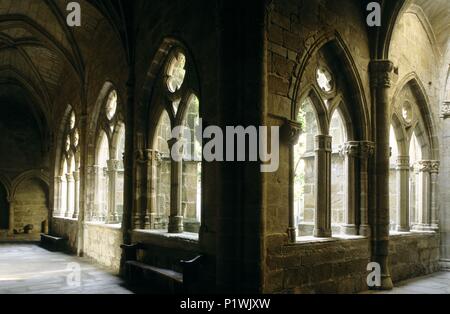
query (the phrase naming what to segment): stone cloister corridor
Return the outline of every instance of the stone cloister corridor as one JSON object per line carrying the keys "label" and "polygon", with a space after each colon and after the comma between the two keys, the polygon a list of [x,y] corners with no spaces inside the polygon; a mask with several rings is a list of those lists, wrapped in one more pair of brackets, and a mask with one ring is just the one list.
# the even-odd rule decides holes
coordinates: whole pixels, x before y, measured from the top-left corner
{"label": "stone cloister corridor", "polygon": [[[167,294],[360,294],[393,293],[450,294],[450,25],[450,0],[271,0],[249,1],[225,0],[0,0],[0,294],[26,293],[127,294],[137,287]],[[76,281],[77,267],[81,266],[82,286],[71,287],[67,275]]]}

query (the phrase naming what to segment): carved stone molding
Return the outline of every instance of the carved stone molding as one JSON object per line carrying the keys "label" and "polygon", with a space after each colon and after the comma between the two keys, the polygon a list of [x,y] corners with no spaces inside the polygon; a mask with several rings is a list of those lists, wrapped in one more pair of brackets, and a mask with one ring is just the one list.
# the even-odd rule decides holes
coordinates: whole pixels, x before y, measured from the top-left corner
{"label": "carved stone molding", "polygon": [[315,138],[315,150],[332,152],[332,137],[327,135],[317,135]]}
{"label": "carved stone molding", "polygon": [[418,172],[431,172],[432,168],[432,161],[424,160],[423,160],[416,163],[416,168]]}
{"label": "carved stone molding", "polygon": [[340,155],[343,157],[347,156],[356,158],[359,157],[360,153],[360,143],[355,141],[350,141],[352,142],[347,142],[342,145],[339,151]]}
{"label": "carved stone molding", "polygon": [[442,106],[441,111],[441,116],[443,119],[447,119],[450,118],[450,101],[445,101]]}
{"label": "carved stone molding", "polygon": [[282,140],[290,146],[293,146],[297,144],[299,140],[299,138],[302,133],[302,127],[300,123],[292,120],[285,119],[285,121],[280,130],[281,132],[281,136]]}
{"label": "carved stone molding", "polygon": [[430,168],[431,166],[430,172],[433,173],[439,173],[440,167],[440,162],[438,161],[430,161]]}
{"label": "carved stone molding", "polygon": [[370,74],[371,85],[376,88],[381,87],[388,88],[392,86],[393,80],[394,69],[394,65],[391,61],[387,60],[378,60],[376,61],[372,61],[369,66]]}
{"label": "carved stone molding", "polygon": [[367,159],[373,156],[375,152],[375,143],[373,142],[367,141],[358,142],[360,147],[359,150],[359,157],[362,159]]}

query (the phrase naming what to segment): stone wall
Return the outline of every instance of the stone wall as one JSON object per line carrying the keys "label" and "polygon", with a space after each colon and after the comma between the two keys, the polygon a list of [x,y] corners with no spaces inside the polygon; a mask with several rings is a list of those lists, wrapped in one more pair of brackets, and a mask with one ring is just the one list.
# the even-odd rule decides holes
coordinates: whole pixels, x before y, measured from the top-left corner
{"label": "stone wall", "polygon": [[78,243],[78,221],[69,219],[59,218],[52,218],[52,235],[58,236],[64,238],[68,240],[67,244],[67,248],[69,252],[73,253],[77,253]]}
{"label": "stone wall", "polygon": [[101,265],[118,273],[120,267],[121,251],[120,246],[123,242],[122,230],[118,227],[99,224],[87,223],[84,229],[84,256],[92,259]]}
{"label": "stone wall", "polygon": [[366,278],[367,274],[366,269],[370,259],[369,241],[365,239],[356,239],[354,240],[339,240],[319,242],[299,243],[292,245],[280,245],[273,249],[266,261],[267,272],[265,285],[267,293],[353,293],[367,290]]}
{"label": "stone wall", "polygon": [[395,283],[403,280],[429,274],[440,270],[439,266],[440,252],[439,254],[440,241],[439,234],[435,233],[409,233],[411,234],[395,235],[390,236],[390,255],[389,259],[392,278]]}
{"label": "stone wall", "polygon": [[18,188],[15,195],[14,205],[13,206],[14,228],[20,232],[25,226],[30,224],[34,227],[31,233],[38,234],[44,232],[45,234],[47,228],[49,216],[48,199],[47,193],[44,186],[40,181],[34,180],[25,180]]}

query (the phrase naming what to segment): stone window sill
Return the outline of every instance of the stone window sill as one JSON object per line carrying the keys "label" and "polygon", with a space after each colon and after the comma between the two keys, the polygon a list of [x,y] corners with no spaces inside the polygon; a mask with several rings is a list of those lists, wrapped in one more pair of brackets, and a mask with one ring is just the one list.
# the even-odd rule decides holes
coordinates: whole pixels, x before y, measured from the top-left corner
{"label": "stone window sill", "polygon": [[75,218],[65,217],[60,217],[56,216],[52,218],[55,219],[69,221],[78,222],[78,218],[74,219]]}
{"label": "stone window sill", "polygon": [[85,225],[90,226],[101,227],[109,229],[117,230],[121,230],[122,226],[121,224],[108,224],[96,222],[86,222]]}
{"label": "stone window sill", "polygon": [[409,232],[402,232],[394,231],[390,231],[389,236],[392,237],[397,237],[414,236],[420,236],[420,235],[424,236],[429,235],[433,235],[438,234],[434,231],[427,231],[417,230],[413,230]]}
{"label": "stone window sill", "polygon": [[199,246],[198,244],[199,240],[199,235],[194,233],[190,233],[170,234],[165,230],[151,230],[137,229],[132,232],[133,236],[133,241],[141,243],[164,247],[180,249],[190,251],[199,251]]}
{"label": "stone window sill", "polygon": [[359,240],[363,239],[367,239],[369,238],[364,236],[342,235],[336,235],[330,238],[318,238],[311,236],[309,236],[297,237],[297,242],[289,245],[299,245],[308,244],[323,243],[327,243],[345,241]]}

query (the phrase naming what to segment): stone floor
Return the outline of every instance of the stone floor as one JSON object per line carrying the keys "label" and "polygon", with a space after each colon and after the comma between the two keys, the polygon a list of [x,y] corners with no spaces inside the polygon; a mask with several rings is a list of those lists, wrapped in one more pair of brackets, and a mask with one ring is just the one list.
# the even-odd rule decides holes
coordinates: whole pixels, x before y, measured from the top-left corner
{"label": "stone floor", "polygon": [[[60,253],[51,252],[32,244],[0,244],[0,294],[131,294],[132,292],[125,287],[123,281],[113,274],[92,264],[88,260]],[[394,290],[382,293],[395,294],[450,294],[450,272],[441,272],[432,275],[407,281],[397,284]],[[368,292],[372,294],[381,292]],[[79,266],[80,272],[76,271]]]}
{"label": "stone floor", "polygon": [[450,294],[450,272],[440,272],[427,276],[413,279],[396,284],[396,287],[392,291],[384,292],[367,292],[373,294]]}
{"label": "stone floor", "polygon": [[94,265],[85,259],[80,258],[60,253],[51,252],[32,244],[0,244],[0,294],[130,294],[131,292],[123,286],[123,281],[118,277],[113,274]]}

